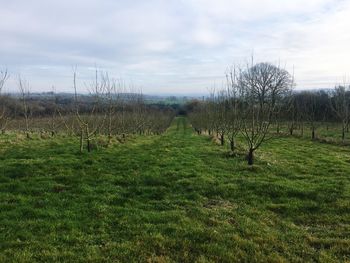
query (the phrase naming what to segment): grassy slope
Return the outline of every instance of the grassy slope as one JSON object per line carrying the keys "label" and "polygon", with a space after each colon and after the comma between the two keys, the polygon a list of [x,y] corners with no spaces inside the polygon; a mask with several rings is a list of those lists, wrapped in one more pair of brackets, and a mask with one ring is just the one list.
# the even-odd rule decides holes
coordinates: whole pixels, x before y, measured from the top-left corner
{"label": "grassy slope", "polygon": [[1,146],[0,169],[0,262],[43,261],[119,261],[192,262],[277,261],[315,261],[327,262],[350,260],[350,148],[315,143],[295,138],[280,138],[269,142],[258,152],[256,165],[249,169],[242,157],[230,158],[226,148],[215,145],[207,137],[194,135],[184,119],[178,118],[166,134],[156,137],[139,137],[124,144],[82,155],[77,152],[78,145],[74,140],[63,138],[52,140],[33,140]]}

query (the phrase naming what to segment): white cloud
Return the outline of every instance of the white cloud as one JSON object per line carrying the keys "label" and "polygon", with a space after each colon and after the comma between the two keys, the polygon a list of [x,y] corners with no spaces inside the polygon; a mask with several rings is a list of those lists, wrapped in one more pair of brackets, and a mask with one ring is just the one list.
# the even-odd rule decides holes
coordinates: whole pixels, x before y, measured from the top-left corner
{"label": "white cloud", "polygon": [[0,11],[0,56],[2,60],[0,67],[8,67],[12,72],[27,75],[32,84],[33,89],[44,90],[55,84],[58,89],[69,91],[71,87],[71,66],[78,65],[82,77],[86,78],[90,72],[88,68],[96,64],[111,72],[110,74],[130,80],[143,87],[144,92],[177,92],[181,90],[191,92],[203,92],[215,82],[219,83],[227,66],[235,61],[239,61],[250,56],[253,50],[257,60],[286,63],[288,69],[295,68],[295,75],[299,88],[330,87],[350,71],[350,35],[348,31],[350,27],[350,2],[337,0],[286,0],[282,1],[270,0],[180,0],[118,1],[108,0],[72,1],[64,0],[0,1],[2,7]]}

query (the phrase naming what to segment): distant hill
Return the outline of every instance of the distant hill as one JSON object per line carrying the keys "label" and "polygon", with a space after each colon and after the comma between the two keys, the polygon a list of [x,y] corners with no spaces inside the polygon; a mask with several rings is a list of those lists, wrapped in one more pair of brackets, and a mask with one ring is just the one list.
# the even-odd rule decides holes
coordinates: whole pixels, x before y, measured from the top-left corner
{"label": "distant hill", "polygon": [[[202,96],[197,96],[175,95],[154,95],[142,94],[142,95],[135,93],[122,93],[115,96],[115,98],[119,97],[128,100],[140,96],[143,98],[146,103],[155,104],[164,104],[168,105],[175,104],[184,104],[189,101],[195,99],[202,99]],[[40,100],[49,100],[54,98],[60,100],[72,100],[74,97],[74,93],[58,92],[59,93],[47,92],[34,92],[29,95],[29,99]],[[17,98],[22,95],[19,93],[7,93],[11,97]],[[89,94],[83,94],[78,94],[80,98],[85,97],[88,101],[88,98],[92,96]]]}

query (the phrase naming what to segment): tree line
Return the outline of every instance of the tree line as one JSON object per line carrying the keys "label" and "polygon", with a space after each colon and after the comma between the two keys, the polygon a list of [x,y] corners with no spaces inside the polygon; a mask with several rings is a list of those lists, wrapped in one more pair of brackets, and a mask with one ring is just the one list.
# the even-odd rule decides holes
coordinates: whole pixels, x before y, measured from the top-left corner
{"label": "tree line", "polygon": [[49,92],[43,96],[37,97],[31,91],[29,83],[19,75],[16,79],[18,92],[12,96],[3,94],[3,89],[9,77],[8,71],[0,71],[0,129],[2,133],[12,131],[24,133],[29,140],[33,134],[38,133],[43,137],[54,137],[59,134],[79,137],[79,148],[81,152],[85,150],[90,151],[95,147],[99,146],[97,138],[106,138],[101,144],[108,147],[114,139],[124,143],[128,135],[135,134],[162,134],[167,128],[175,115],[175,111],[169,107],[150,105],[146,103],[141,92],[136,92],[122,81],[110,78],[107,72],[96,70],[92,82],[86,85],[87,94],[78,93],[77,73],[73,72],[73,85],[72,94],[63,96],[55,93],[55,91]]}
{"label": "tree line", "polygon": [[350,116],[350,87],[346,85],[338,85],[332,90],[294,91],[294,76],[280,66],[269,63],[250,63],[244,66],[232,66],[227,70],[225,84],[222,89],[211,91],[208,99],[193,101],[187,105],[190,120],[193,127],[198,134],[207,133],[218,137],[222,146],[227,141],[233,153],[236,148],[236,137],[242,137],[247,151],[247,161],[250,166],[254,163],[254,152],[266,141],[281,133],[282,126],[290,135],[294,135],[297,129],[302,137],[308,128],[310,131],[310,138],[316,140],[318,128],[323,124],[328,129],[329,125],[340,124],[341,128],[339,132],[343,143],[349,130]]}

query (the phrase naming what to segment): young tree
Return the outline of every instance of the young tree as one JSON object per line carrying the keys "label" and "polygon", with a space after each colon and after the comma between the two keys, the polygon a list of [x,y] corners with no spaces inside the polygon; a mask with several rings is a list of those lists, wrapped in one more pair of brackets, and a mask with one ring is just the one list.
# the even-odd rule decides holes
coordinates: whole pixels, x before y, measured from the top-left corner
{"label": "young tree", "polygon": [[254,161],[254,153],[260,146],[266,140],[272,117],[275,111],[279,99],[288,93],[293,86],[293,81],[291,75],[285,70],[277,66],[267,63],[261,63],[250,66],[243,70],[240,70],[239,83],[242,93],[243,110],[242,112],[243,118],[241,131],[247,143],[248,152],[247,159],[249,165],[252,165]]}
{"label": "young tree", "polygon": [[24,128],[27,138],[30,138],[30,120],[32,113],[32,112],[28,104],[28,100],[30,93],[30,87],[27,81],[25,80],[20,76],[18,76],[18,86],[21,97],[22,107],[25,124],[25,126]]}
{"label": "young tree", "polygon": [[8,72],[6,69],[4,71],[0,71],[0,98],[1,102],[0,103],[2,104],[1,107],[2,107],[0,110],[0,127],[2,131],[3,133],[5,128],[8,122],[8,117],[6,113],[5,97],[2,95],[2,91],[6,81],[9,77]]}
{"label": "young tree", "polygon": [[58,130],[61,125],[61,124],[58,117],[60,112],[59,108],[57,104],[56,98],[55,89],[53,86],[52,89],[50,99],[50,111],[51,109],[50,115],[51,115],[49,119],[48,120],[48,130],[51,134],[51,137],[53,137],[57,134]]}
{"label": "young tree", "polygon": [[294,131],[296,128],[297,123],[300,118],[300,110],[297,103],[297,97],[295,94],[291,94],[291,95],[287,97],[287,101],[286,105],[287,105],[285,112],[287,119],[288,123],[288,127],[289,133],[291,136],[294,134]]}
{"label": "young tree", "polygon": [[239,79],[238,71],[236,67],[231,67],[226,74],[227,88],[227,98],[229,105],[229,111],[227,120],[228,124],[227,125],[227,129],[228,139],[230,143],[230,148],[233,153],[236,147],[235,139],[240,130],[242,125],[241,104],[241,91],[238,79]]}
{"label": "young tree", "polygon": [[300,94],[301,104],[301,108],[303,112],[303,115],[307,121],[310,126],[311,132],[311,138],[312,140],[316,139],[316,131],[318,126],[318,122],[320,119],[320,104],[319,93],[315,92],[313,92],[305,91]]}
{"label": "young tree", "polygon": [[345,137],[346,129],[349,124],[350,114],[350,94],[349,87],[343,86],[338,86],[334,88],[330,102],[331,108],[341,122],[342,124],[342,139],[343,143],[345,141]]}
{"label": "young tree", "polygon": [[192,101],[191,104],[188,115],[192,126],[197,133],[199,135],[200,135],[204,132],[208,131],[209,123],[208,109],[208,105],[206,101]]}
{"label": "young tree", "polygon": [[107,114],[101,109],[103,95],[105,91],[105,84],[102,80],[100,83],[98,71],[97,69],[95,72],[95,78],[94,82],[90,85],[90,96],[92,99],[92,105],[88,111],[89,112],[81,115],[80,108],[78,97],[77,87],[76,80],[76,71],[74,71],[73,78],[74,96],[74,100],[75,116],[79,127],[80,143],[80,151],[82,152],[84,147],[83,146],[84,138],[87,146],[88,153],[92,150],[92,140],[96,133],[103,125],[105,121]]}
{"label": "young tree", "polygon": [[213,118],[213,126],[215,130],[220,141],[222,147],[225,143],[225,137],[228,130],[229,121],[228,116],[229,118],[229,104],[228,95],[226,90],[220,90],[216,92],[214,91],[210,98],[210,102],[211,110]]}
{"label": "young tree", "polygon": [[107,73],[106,74],[102,76],[102,80],[105,84],[106,93],[107,105],[107,129],[108,141],[107,145],[110,145],[111,143],[113,130],[114,116],[116,113],[116,101],[117,97],[116,90],[116,83],[114,80],[110,80],[110,79]]}

